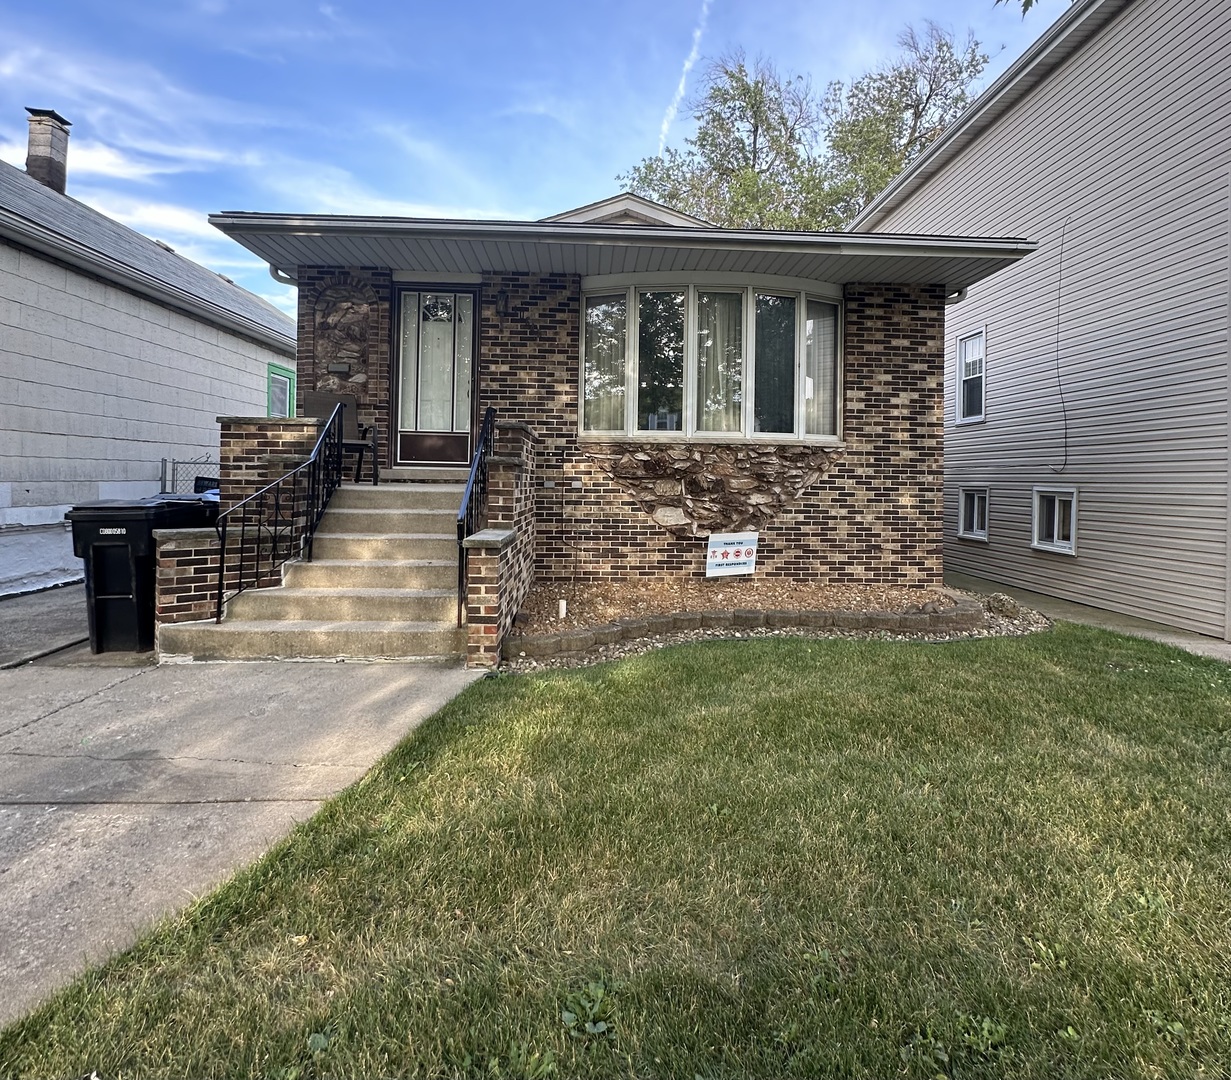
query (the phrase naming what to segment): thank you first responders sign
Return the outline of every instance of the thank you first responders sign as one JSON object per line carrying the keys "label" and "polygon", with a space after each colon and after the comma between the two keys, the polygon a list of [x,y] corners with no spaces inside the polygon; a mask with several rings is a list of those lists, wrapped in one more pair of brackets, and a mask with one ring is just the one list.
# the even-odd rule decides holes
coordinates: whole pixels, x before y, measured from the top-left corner
{"label": "thank you first responders sign", "polygon": [[756,554],[759,534],[755,532],[743,533],[716,533],[709,536],[706,569],[706,577],[752,574],[755,570]]}

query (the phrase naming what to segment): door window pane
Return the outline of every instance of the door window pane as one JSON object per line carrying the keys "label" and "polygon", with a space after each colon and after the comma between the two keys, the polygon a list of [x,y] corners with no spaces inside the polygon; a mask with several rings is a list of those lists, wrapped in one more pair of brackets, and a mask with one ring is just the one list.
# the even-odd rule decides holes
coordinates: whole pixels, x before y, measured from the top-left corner
{"label": "door window pane", "polygon": [[756,298],[754,415],[756,432],[793,434],[795,429],[795,383],[796,299],[792,296],[758,294]]}
{"label": "door window pane", "polygon": [[744,294],[740,292],[697,292],[697,429],[702,431],[735,432],[741,430],[743,361],[743,325],[742,321]]}
{"label": "door window pane", "polygon": [[805,430],[806,434],[837,435],[837,305],[809,298],[806,302],[805,380]]}
{"label": "door window pane", "polygon": [[468,294],[459,294],[456,298],[456,347],[454,361],[454,432],[469,432],[471,425],[471,377],[473,357],[473,297]]}
{"label": "door window pane", "polygon": [[401,302],[400,365],[400,381],[399,422],[402,429],[414,429],[417,421],[418,334],[420,293],[404,293]]}
{"label": "door window pane", "polygon": [[418,429],[426,431],[452,431],[453,403],[454,298],[451,294],[423,294],[420,311],[419,356],[420,387],[419,394]]}
{"label": "door window pane", "polygon": [[638,355],[639,359],[638,430],[682,430],[683,408],[685,292],[681,291],[648,291],[638,294]]}
{"label": "door window pane", "polygon": [[586,431],[622,431],[625,425],[626,349],[627,298],[625,294],[607,296],[591,296],[586,300],[583,388],[583,424]]}

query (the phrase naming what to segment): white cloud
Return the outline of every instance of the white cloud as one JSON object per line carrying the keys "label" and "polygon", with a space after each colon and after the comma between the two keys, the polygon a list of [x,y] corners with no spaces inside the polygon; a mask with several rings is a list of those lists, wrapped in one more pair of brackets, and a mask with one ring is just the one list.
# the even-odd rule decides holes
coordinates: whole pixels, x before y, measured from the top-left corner
{"label": "white cloud", "polygon": [[[389,198],[374,191],[358,180],[351,172],[336,166],[292,160],[275,161],[258,180],[292,212],[311,214],[339,214],[408,217],[459,218],[508,218],[513,216],[504,207],[481,200],[468,199],[464,194],[456,202],[409,201]],[[430,152],[424,148],[423,153],[430,156]]]}
{"label": "white cloud", "polygon": [[687,77],[699,57],[700,43],[705,30],[710,8],[711,0],[703,0],[699,19],[693,33],[692,47],[684,63],[677,89],[664,115],[660,130],[658,153],[661,157],[665,147],[668,133],[677,113],[685,93]]}
{"label": "white cloud", "polygon": [[175,246],[175,239],[190,238],[217,240],[220,234],[208,223],[206,214],[196,209],[179,205],[142,200],[107,190],[86,188],[76,192],[76,197],[95,209],[139,232],[165,241]]}

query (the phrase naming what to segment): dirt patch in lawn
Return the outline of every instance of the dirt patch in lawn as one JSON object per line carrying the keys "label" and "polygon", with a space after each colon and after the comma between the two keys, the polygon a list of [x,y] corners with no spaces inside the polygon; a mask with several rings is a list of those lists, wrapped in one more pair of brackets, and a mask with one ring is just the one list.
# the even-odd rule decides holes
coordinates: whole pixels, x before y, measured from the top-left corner
{"label": "dirt patch in lawn", "polygon": [[[526,635],[602,626],[620,619],[658,615],[754,609],[765,611],[839,611],[870,612],[943,611],[955,605],[951,596],[939,590],[816,584],[764,578],[683,578],[673,577],[594,584],[547,583],[535,586],[525,600],[517,621],[517,631]],[[566,616],[559,618],[559,600],[566,600]]]}

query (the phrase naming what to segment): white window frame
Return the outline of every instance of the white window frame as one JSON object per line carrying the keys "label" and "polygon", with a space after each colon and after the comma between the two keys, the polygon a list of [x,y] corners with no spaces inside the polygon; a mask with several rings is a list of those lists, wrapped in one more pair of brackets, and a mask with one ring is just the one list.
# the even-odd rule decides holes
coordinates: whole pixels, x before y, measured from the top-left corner
{"label": "white window frame", "polygon": [[[582,322],[579,354],[578,439],[591,441],[632,440],[651,442],[658,441],[802,443],[838,447],[842,446],[844,367],[844,313],[841,288],[832,284],[778,276],[737,276],[708,273],[689,274],[646,273],[589,277],[582,280]],[[697,292],[702,291],[738,291],[744,294],[743,340],[744,360],[741,430],[726,432],[697,430]],[[683,413],[681,429],[668,431],[639,430],[637,426],[639,311],[638,294],[646,291],[684,291],[685,296]],[[792,433],[755,432],[755,310],[757,293],[793,296],[796,302],[796,331],[794,429]],[[622,293],[626,296],[625,347],[625,425],[623,430],[586,430],[584,417],[585,341],[585,311],[589,296],[611,296]],[[834,398],[835,433],[831,434],[806,434],[806,342],[807,302],[810,298],[836,307]]]}
{"label": "white window frame", "polygon": [[[1078,525],[1078,492],[1076,487],[1067,487],[1048,485],[1034,487],[1032,493],[1032,548],[1039,550],[1070,555],[1076,555],[1076,540]],[[1041,515],[1040,511],[1043,498],[1068,499],[1071,503],[1069,537],[1067,541],[1056,538],[1054,534],[1050,537],[1040,537]],[[1058,512],[1054,519],[1059,520]]]}
{"label": "white window frame", "polygon": [[[960,538],[987,542],[990,505],[989,489],[985,487],[964,487],[959,489],[958,518],[958,534]],[[975,503],[975,519],[973,523],[967,520],[966,503],[968,495],[973,496]],[[983,508],[983,529],[978,528],[978,500],[982,498]]]}
{"label": "white window frame", "polygon": [[[984,422],[987,408],[987,349],[986,328],[982,327],[960,335],[956,338],[955,355],[956,390],[955,395],[955,423],[960,425]],[[980,369],[978,377],[981,381],[980,410],[977,414],[965,415],[963,411],[965,398],[964,389],[967,380],[977,376],[966,376],[963,371],[962,344],[978,338],[982,345]]]}

